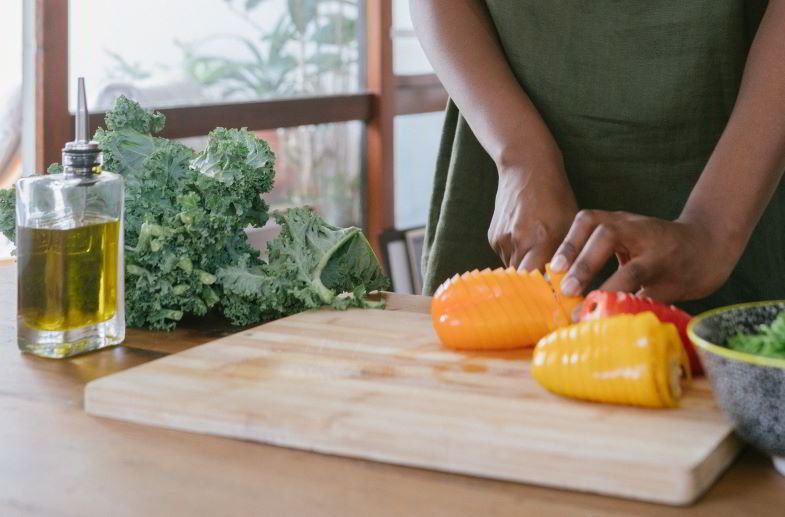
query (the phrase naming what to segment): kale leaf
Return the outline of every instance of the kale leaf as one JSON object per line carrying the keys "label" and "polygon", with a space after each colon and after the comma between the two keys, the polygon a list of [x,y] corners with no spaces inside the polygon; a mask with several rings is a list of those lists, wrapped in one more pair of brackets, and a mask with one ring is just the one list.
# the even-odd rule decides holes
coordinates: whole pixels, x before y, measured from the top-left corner
{"label": "kale leaf", "polygon": [[16,192],[14,187],[6,189],[0,189],[0,232],[10,240],[15,242],[15,235],[16,217],[15,213],[16,201]]}
{"label": "kale leaf", "polygon": [[[259,252],[250,246],[244,229],[264,226],[269,217],[269,207],[261,196],[273,187],[275,156],[267,143],[246,130],[218,128],[211,132],[205,150],[198,154],[181,143],[156,136],[164,128],[164,115],[144,109],[137,103],[121,96],[106,117],[106,129],[98,129],[94,137],[103,153],[105,169],[122,175],[126,181],[124,222],[126,289],[126,319],[130,326],[170,330],[187,314],[200,316],[215,308],[237,325],[246,325],[325,305],[338,308],[379,306],[367,300],[367,293],[387,287],[387,281],[368,242],[358,228],[338,228],[328,224],[309,208],[292,209],[275,215],[282,229],[279,237],[268,244],[269,260],[261,260]],[[13,240],[15,229],[15,201],[13,189],[0,190],[0,231]],[[60,173],[63,168],[53,163],[49,173]]]}
{"label": "kale leaf", "polygon": [[244,229],[248,226],[263,226],[268,220],[268,208],[260,195],[272,189],[275,158],[267,143],[245,130],[219,128],[211,132],[206,149],[198,154],[181,143],[152,135],[163,128],[163,115],[146,111],[133,101],[120,97],[107,117],[107,130],[98,129],[95,138],[103,152],[106,169],[124,175],[126,183],[125,237],[126,241],[126,314],[129,325],[169,330],[186,314],[201,316],[217,305],[222,295],[222,286],[216,283],[216,273],[220,268],[236,263],[241,256],[251,264],[260,262],[258,253],[249,246]]}
{"label": "kale leaf", "polygon": [[[279,236],[268,244],[268,262],[251,268],[246,260],[242,260],[236,265],[220,269],[217,277],[224,287],[227,303],[223,312],[237,324],[243,324],[254,318],[271,319],[322,306],[344,309],[351,307],[377,307],[381,305],[367,299],[367,293],[387,288],[389,284],[370,245],[359,228],[339,228],[328,224],[310,208],[293,208],[273,215],[281,228]],[[253,301],[254,313],[242,312],[246,306],[244,300]]]}

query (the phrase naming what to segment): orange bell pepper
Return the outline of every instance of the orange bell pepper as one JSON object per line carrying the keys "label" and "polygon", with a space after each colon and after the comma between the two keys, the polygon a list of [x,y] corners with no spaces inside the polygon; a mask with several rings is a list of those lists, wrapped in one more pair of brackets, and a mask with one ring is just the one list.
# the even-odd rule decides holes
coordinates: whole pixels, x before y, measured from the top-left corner
{"label": "orange bell pepper", "polygon": [[433,326],[444,345],[454,349],[508,349],[534,345],[541,337],[558,328],[570,324],[571,308],[581,300],[561,296],[560,292],[539,271],[519,272],[512,268],[501,269],[474,271],[455,276],[443,283],[437,290],[432,300],[431,311]]}
{"label": "orange bell pepper", "polygon": [[660,322],[652,312],[647,312],[634,315],[622,315],[582,322],[556,331],[541,339],[534,350],[532,365],[532,373],[537,382],[550,391],[563,396],[591,401],[653,407],[675,407],[682,392],[682,378],[690,375],[689,363],[676,328],[673,324]]}
{"label": "orange bell pepper", "polygon": [[546,277],[551,285],[551,287],[556,296],[557,300],[571,318],[574,309],[583,302],[583,296],[575,296],[569,297],[564,295],[561,291],[561,283],[567,273],[566,271],[559,273],[554,272],[551,268],[550,263],[545,265],[546,273]]}

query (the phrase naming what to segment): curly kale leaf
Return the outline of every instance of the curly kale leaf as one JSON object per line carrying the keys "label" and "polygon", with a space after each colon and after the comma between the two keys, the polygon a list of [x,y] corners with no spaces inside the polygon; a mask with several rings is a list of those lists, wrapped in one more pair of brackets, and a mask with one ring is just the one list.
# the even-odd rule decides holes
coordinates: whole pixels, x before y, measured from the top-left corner
{"label": "curly kale leaf", "polygon": [[268,220],[268,205],[261,199],[260,194],[269,192],[273,186],[275,157],[268,144],[245,129],[233,129],[217,128],[209,134],[208,146],[191,161],[191,168],[201,174],[199,185],[201,190],[210,194],[205,196],[208,209],[213,212],[227,215],[246,225],[263,226]]}
{"label": "curly kale leaf", "polygon": [[16,207],[16,192],[14,187],[6,189],[0,189],[0,232],[4,235],[11,241],[15,241],[16,221],[16,217],[15,213]]}
{"label": "curly kale leaf", "polygon": [[274,292],[276,285],[276,280],[266,274],[262,263],[251,260],[249,256],[244,256],[239,259],[237,263],[221,269],[217,275],[224,291],[221,301],[222,311],[227,318],[235,325],[247,325],[274,318],[276,314],[269,310],[266,303],[261,303],[260,300],[267,298]]}
{"label": "curly kale leaf", "polygon": [[145,134],[156,134],[163,130],[165,123],[165,116],[160,112],[144,110],[137,102],[131,100],[124,96],[120,96],[115,101],[112,110],[106,114],[105,119],[106,128],[110,131],[120,131],[126,129]]}
{"label": "curly kale leaf", "polygon": [[[104,154],[105,167],[124,176],[126,181],[125,237],[126,241],[126,314],[129,325],[171,330],[185,314],[202,315],[219,303],[224,291],[216,277],[218,269],[237,263],[243,256],[249,265],[260,263],[258,252],[250,247],[244,230],[248,225],[261,226],[268,220],[268,208],[260,196],[272,188],[275,157],[266,143],[247,131],[221,129],[211,132],[206,150],[199,154],[177,142],[153,136],[150,131],[162,129],[155,124],[162,119],[121,97],[107,116],[115,116],[108,130],[98,130],[95,137]],[[232,310],[257,314],[256,308],[240,307],[237,299]],[[228,185],[225,176],[234,178]]]}
{"label": "curly kale leaf", "polygon": [[147,222],[142,225],[136,246],[127,248],[126,271],[126,289],[127,317],[130,325],[169,330],[184,314],[203,315],[219,300],[215,275],[199,267],[193,260],[206,261],[190,246],[195,242],[182,227],[166,227]]}
{"label": "curly kale leaf", "polygon": [[142,225],[147,222],[163,225],[177,225],[180,212],[189,211],[191,207],[184,207],[181,203],[181,196],[186,195],[189,176],[195,176],[188,167],[194,154],[191,149],[177,142],[164,139],[154,138],[146,155],[132,166],[129,157],[133,160],[139,148],[134,145],[121,145],[116,152],[109,152],[115,161],[123,161],[129,165],[117,169],[126,178],[126,191],[125,228],[126,242],[132,245],[137,242]]}
{"label": "curly kale leaf", "polygon": [[339,309],[379,306],[367,299],[367,293],[388,287],[388,282],[368,242],[359,228],[338,228],[326,223],[313,211],[307,208],[295,208],[274,215],[281,227],[281,234],[268,244],[268,263],[251,268],[244,262],[219,270],[218,277],[231,301],[231,305],[225,307],[224,313],[239,325],[249,323],[248,314],[234,309],[235,305],[243,306],[239,300],[253,300],[258,307],[258,315],[263,319],[275,318],[326,305]]}

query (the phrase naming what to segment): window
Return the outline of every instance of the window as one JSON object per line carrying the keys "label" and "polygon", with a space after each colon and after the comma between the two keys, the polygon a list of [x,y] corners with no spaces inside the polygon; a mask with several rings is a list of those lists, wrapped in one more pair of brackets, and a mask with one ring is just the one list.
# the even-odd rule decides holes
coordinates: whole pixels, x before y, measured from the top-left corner
{"label": "window", "polygon": [[262,131],[260,135],[269,142],[277,157],[276,179],[274,190],[266,197],[273,207],[305,205],[315,207],[330,223],[342,226],[361,225],[361,180],[360,175],[362,136],[362,124],[355,122],[347,122]]}
{"label": "window", "polygon": [[[394,69],[400,83],[416,89],[416,93],[411,100],[400,98],[401,108],[394,121],[395,202],[395,226],[401,229],[420,227],[425,225],[429,206],[437,152],[444,118],[441,111],[445,105],[444,93],[434,75],[433,70],[417,40],[411,19],[408,0],[393,0],[393,27]],[[428,102],[427,110],[422,104]],[[404,102],[412,104],[411,109]]]}
{"label": "window", "polygon": [[[0,76],[0,188],[6,188],[12,184],[22,171],[22,117],[23,113],[22,86],[22,2],[1,2],[0,7],[0,70],[5,71]],[[9,257],[12,247],[6,238],[0,234],[0,258]]]}
{"label": "window", "polygon": [[0,70],[4,71],[0,76],[0,187],[8,187],[19,174],[22,166],[21,153],[22,131],[22,6],[22,2],[1,2],[0,7]]}
{"label": "window", "polygon": [[433,70],[416,37],[412,23],[408,0],[393,0],[393,34],[394,70],[396,74],[401,75],[432,74]]}
{"label": "window", "polygon": [[[71,0],[69,31],[69,85],[74,86],[77,76],[84,76],[90,88],[88,103],[97,110],[107,110],[118,93],[126,93],[148,106],[165,107],[247,101],[294,96],[355,92],[359,90],[358,0],[212,0],[195,3],[191,0],[137,0],[133,2],[81,0]],[[68,96],[73,110],[73,95]]]}
{"label": "window", "polygon": [[444,117],[442,112],[429,113],[397,116],[394,121],[395,163],[395,224],[397,228],[404,229],[425,226],[429,207],[437,154]]}
{"label": "window", "polygon": [[[199,147],[198,138],[218,126],[247,128],[260,133],[276,149],[279,165],[277,186],[269,198],[275,205],[313,204],[334,224],[362,224],[374,244],[383,230],[396,225],[396,210],[402,211],[401,222],[421,221],[427,200],[439,115],[416,115],[443,110],[447,96],[425,60],[411,28],[406,0],[171,0],[103,1],[81,0],[37,0],[34,13],[39,61],[31,91],[40,93],[36,100],[36,170],[43,171],[48,163],[58,160],[63,143],[72,138],[71,89],[77,76],[86,77],[93,128],[100,124],[114,97],[124,92],[147,107],[159,109],[168,117],[163,136],[188,140],[191,147]],[[406,167],[406,153],[422,154],[415,167]],[[394,154],[400,155],[399,181],[394,178]],[[396,124],[403,147],[394,145]],[[404,190],[416,185],[415,197]],[[393,196],[395,184],[402,190]]]}

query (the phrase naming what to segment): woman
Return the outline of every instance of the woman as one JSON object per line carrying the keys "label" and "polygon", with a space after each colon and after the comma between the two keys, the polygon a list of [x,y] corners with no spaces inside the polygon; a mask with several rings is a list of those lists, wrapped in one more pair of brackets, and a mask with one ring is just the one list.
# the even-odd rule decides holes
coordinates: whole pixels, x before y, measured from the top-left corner
{"label": "woman", "polygon": [[426,293],[453,274],[476,268],[507,266],[533,270],[551,260],[557,270],[569,270],[561,288],[571,295],[601,284],[604,289],[641,292],[664,301],[694,301],[686,306],[693,310],[741,301],[785,297],[785,188],[778,187],[785,164],[785,0],[663,0],[646,2],[634,0],[410,0],[416,31],[450,97],[438,163],[426,244]]}

